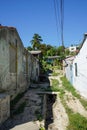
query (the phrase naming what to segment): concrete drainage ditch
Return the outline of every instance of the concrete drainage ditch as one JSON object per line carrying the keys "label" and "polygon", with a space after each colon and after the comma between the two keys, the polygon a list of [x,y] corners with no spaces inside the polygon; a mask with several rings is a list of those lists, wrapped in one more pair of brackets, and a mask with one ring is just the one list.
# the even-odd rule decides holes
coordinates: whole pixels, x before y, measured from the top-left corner
{"label": "concrete drainage ditch", "polygon": [[44,124],[45,130],[48,130],[49,129],[49,125],[53,123],[53,104],[55,103],[57,96],[56,94],[48,93],[47,95],[47,92],[44,96],[44,100],[43,109],[44,121],[45,119]]}

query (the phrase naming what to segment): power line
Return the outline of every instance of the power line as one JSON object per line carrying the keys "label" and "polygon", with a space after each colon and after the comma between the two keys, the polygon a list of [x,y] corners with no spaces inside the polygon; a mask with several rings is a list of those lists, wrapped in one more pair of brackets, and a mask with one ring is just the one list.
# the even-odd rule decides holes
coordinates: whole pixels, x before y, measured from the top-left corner
{"label": "power line", "polygon": [[64,37],[63,33],[64,21],[64,0],[60,0],[60,11],[61,15],[60,13],[61,17],[61,38],[62,46],[64,46]]}
{"label": "power line", "polygon": [[[64,46],[64,35],[63,35],[63,30],[65,30],[63,28],[64,27],[64,0],[53,0],[54,1],[54,10],[55,10],[56,26],[57,27],[57,32],[59,36],[59,33],[61,34],[60,36],[61,36],[61,42],[62,42],[62,46]],[[59,32],[60,31],[60,32]]]}
{"label": "power line", "polygon": [[53,0],[54,4],[54,8],[56,21],[56,25],[57,31],[57,36],[59,34],[58,31],[59,30],[58,25],[58,21],[60,24],[60,20],[57,18],[59,18],[58,11],[58,1],[57,0]]}

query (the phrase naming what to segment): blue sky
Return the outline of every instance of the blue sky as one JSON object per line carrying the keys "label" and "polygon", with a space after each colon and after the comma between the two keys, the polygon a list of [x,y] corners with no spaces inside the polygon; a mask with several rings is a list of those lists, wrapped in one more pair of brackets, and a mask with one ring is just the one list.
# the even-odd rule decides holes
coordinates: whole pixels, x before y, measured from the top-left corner
{"label": "blue sky", "polygon": [[[43,43],[50,44],[54,46],[58,46],[61,45],[60,32],[60,28],[58,33],[57,34],[55,15],[53,1],[54,0],[0,0],[0,23],[3,25],[7,26],[11,26],[16,27],[21,39],[22,40],[25,47],[29,46],[31,45],[30,41],[31,41],[34,34],[34,33],[38,33],[42,38],[43,39]],[[87,33],[87,0],[64,0],[64,44],[65,46],[69,46],[72,44],[77,44],[81,42],[83,38],[83,35],[86,31]]]}

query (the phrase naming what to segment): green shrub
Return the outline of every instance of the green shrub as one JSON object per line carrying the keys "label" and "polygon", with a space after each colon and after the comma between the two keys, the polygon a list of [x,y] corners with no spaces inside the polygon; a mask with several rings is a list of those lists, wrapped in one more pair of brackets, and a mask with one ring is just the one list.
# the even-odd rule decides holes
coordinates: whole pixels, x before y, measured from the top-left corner
{"label": "green shrub", "polygon": [[46,130],[44,129],[46,128],[42,127],[38,130]]}

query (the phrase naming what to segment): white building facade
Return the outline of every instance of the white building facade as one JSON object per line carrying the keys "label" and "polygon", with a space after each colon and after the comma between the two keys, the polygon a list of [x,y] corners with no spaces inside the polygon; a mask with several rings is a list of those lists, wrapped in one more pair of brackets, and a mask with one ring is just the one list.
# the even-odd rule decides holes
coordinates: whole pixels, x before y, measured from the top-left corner
{"label": "white building facade", "polygon": [[82,42],[82,47],[79,52],[75,59],[74,58],[73,65],[73,85],[81,94],[87,98],[87,34],[85,34],[84,37],[83,44]]}
{"label": "white building facade", "polygon": [[77,46],[70,46],[69,49],[70,52],[76,52],[77,48]]}
{"label": "white building facade", "polygon": [[69,80],[72,85],[73,83],[73,64],[72,64],[75,57],[73,56],[66,58],[63,62],[63,64],[64,68],[63,66],[64,74],[68,80]]}

